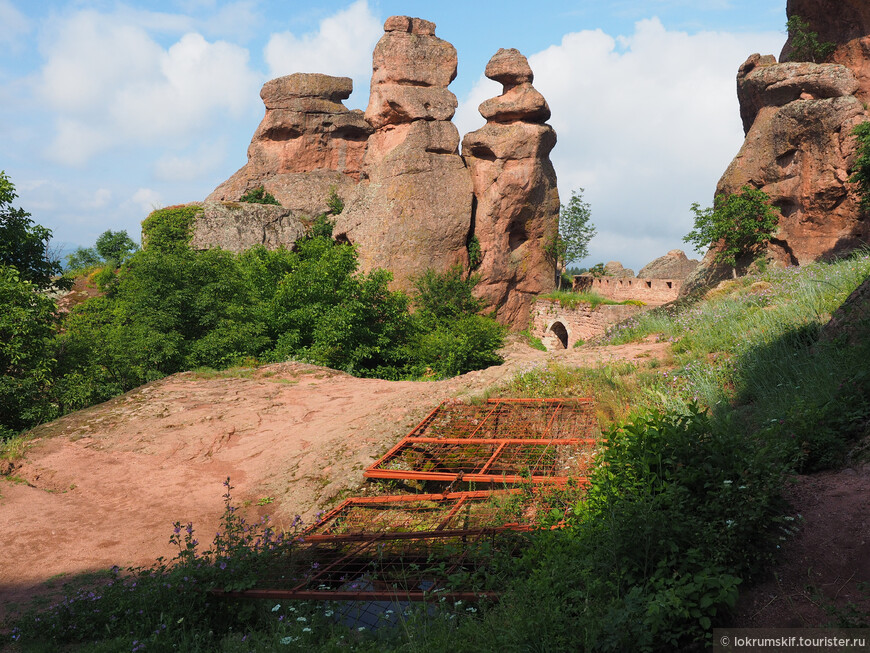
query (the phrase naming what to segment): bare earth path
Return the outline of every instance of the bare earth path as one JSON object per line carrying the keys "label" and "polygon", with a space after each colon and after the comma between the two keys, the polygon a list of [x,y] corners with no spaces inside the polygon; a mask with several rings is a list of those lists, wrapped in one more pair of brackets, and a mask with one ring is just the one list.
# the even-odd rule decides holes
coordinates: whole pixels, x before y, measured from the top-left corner
{"label": "bare earth path", "polygon": [[505,349],[505,364],[440,382],[395,382],[357,378],[322,368],[296,363],[275,364],[254,370],[248,377],[216,375],[211,379],[185,372],[147,385],[122,396],[40,427],[23,463],[0,484],[0,607],[29,598],[46,579],[94,570],[151,564],[157,557],[175,555],[168,542],[174,521],[193,522],[200,541],[210,543],[222,511],[223,482],[230,476],[235,503],[248,503],[250,517],[268,513],[278,527],[289,524],[297,513],[309,520],[315,512],[362,483],[362,471],[445,398],[475,396],[523,371],[553,359],[571,365],[594,365],[607,360],[666,358],[669,344],[649,342],[619,346],[544,353],[514,341]]}

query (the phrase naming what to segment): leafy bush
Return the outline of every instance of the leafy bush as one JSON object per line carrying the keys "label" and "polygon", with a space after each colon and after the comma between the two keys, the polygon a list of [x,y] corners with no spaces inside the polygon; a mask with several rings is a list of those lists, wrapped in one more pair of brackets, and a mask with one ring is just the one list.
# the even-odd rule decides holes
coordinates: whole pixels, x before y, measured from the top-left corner
{"label": "leafy bush", "polygon": [[21,274],[16,268],[0,265],[0,440],[6,439],[23,429],[32,426],[47,417],[53,416],[45,400],[45,395],[50,384],[55,362],[53,356],[52,343],[55,333],[56,306],[50,298],[38,292],[34,284],[21,278]]}
{"label": "leafy bush", "polygon": [[22,209],[13,207],[12,203],[17,197],[14,186],[5,173],[0,170],[0,265],[15,267],[22,280],[32,282],[39,290],[51,287],[62,288],[71,288],[71,281],[63,278],[53,282],[53,277],[60,274],[62,270],[60,262],[51,258],[48,252],[48,243],[52,234],[51,230],[34,223],[30,214]]}
{"label": "leafy bush", "polygon": [[857,141],[857,157],[850,171],[852,174],[848,181],[857,184],[861,207],[864,212],[870,211],[870,121],[857,125],[852,132]]}
{"label": "leafy bush", "polygon": [[248,190],[241,196],[239,201],[245,203],[253,203],[275,205],[280,205],[276,198],[270,193],[266,191],[262,185]]}
{"label": "leafy bush", "polygon": [[329,187],[329,193],[326,202],[329,209],[329,213],[332,215],[338,215],[344,211],[344,202],[338,194],[335,185]]}
{"label": "leafy bush", "polygon": [[740,192],[729,196],[717,195],[712,208],[701,209],[697,203],[693,203],[691,208],[695,216],[693,230],[684,237],[684,241],[693,244],[698,252],[712,245],[722,246],[715,258],[715,262],[736,268],[738,259],[748,256],[757,257],[771,238],[778,226],[779,214],[771,207],[769,196],[762,191],[745,185]]}
{"label": "leafy bush", "polygon": [[469,269],[473,271],[477,269],[480,265],[483,257],[480,242],[476,235],[472,235],[468,242],[467,249],[469,261]]}
{"label": "leafy bush", "polygon": [[836,44],[828,42],[820,42],[817,32],[811,31],[809,23],[800,16],[794,15],[788,18],[786,25],[792,50],[788,57],[788,61],[821,63],[828,59],[836,48]]}
{"label": "leafy bush", "polygon": [[196,218],[203,210],[202,206],[180,205],[153,211],[142,223],[142,248],[158,252],[175,253],[188,249],[193,235],[193,228]]}

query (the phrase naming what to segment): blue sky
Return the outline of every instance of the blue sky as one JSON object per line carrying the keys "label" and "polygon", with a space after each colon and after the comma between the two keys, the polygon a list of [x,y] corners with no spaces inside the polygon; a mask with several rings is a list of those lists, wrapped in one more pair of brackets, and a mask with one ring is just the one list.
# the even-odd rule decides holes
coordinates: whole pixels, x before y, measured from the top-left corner
{"label": "blue sky", "polygon": [[692,226],[691,202],[710,205],[717,180],[740,147],[743,138],[734,83],[737,67],[753,52],[778,54],[785,39],[785,0],[650,0],[502,2],[407,2],[371,0],[317,2],[185,0],[146,2],[0,0],[0,163],[19,191],[18,204],[32,213],[36,221],[54,230],[54,247],[89,246],[106,229],[124,229],[138,239],[139,224],[151,208],[199,200],[246,162],[246,147],[264,112],[258,89],[267,79],[299,71],[353,76],[355,91],[346,104],[353,108],[366,108],[372,51],[388,15],[405,14],[435,21],[438,35],[458,48],[459,73],[451,88],[461,103],[454,119],[462,135],[484,124],[476,107],[501,89],[481,75],[490,56],[500,47],[516,47],[529,57],[537,87],[549,101],[559,141],[552,154],[563,202],[582,187],[598,231],[585,264],[618,259],[636,271],[649,260],[683,244],[681,238]]}

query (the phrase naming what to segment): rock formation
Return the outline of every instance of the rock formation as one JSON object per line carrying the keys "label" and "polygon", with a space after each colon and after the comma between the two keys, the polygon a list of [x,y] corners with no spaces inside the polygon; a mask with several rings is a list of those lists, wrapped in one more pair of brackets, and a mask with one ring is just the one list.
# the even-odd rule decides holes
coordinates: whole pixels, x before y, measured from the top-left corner
{"label": "rock formation", "polygon": [[546,244],[555,236],[558,224],[559,201],[555,172],[548,156],[556,142],[555,131],[544,122],[551,116],[545,98],[532,86],[533,74],[525,57],[515,49],[501,49],[490,60],[485,71],[486,76],[503,84],[502,94],[481,104],[479,110],[488,123],[480,129],[466,135],[462,144],[463,155],[471,172],[476,202],[473,231],[480,243],[482,258],[478,272],[482,278],[476,291],[496,308],[499,321],[519,328],[527,328],[530,307],[537,295],[554,289],[555,265],[545,253]]}
{"label": "rock formation", "polygon": [[[741,149],[720,180],[715,193],[729,195],[748,185],[765,191],[782,216],[767,255],[775,264],[794,265],[841,255],[870,241],[870,219],[862,213],[854,186],[848,182],[857,147],[851,130],[869,117],[863,103],[870,99],[870,6],[864,0],[788,0],[788,16],[801,16],[822,41],[838,44],[829,63],[790,62],[778,63],[772,55],[752,54],[740,67],[737,78],[737,91],[746,138]],[[712,264],[717,250],[714,245],[683,288],[686,293],[730,275],[732,270]],[[789,39],[781,56],[786,60],[793,50]]]}
{"label": "rock formation", "polygon": [[605,276],[615,278],[633,278],[635,277],[633,269],[624,268],[620,261],[611,261],[604,265]]}
{"label": "rock formation", "polygon": [[668,279],[685,280],[698,266],[701,263],[695,259],[689,259],[682,250],[676,249],[670,251],[665,255],[654,260],[649,263],[640,270],[637,276],[642,279]]}
{"label": "rock formation", "polygon": [[525,57],[515,50],[500,50],[489,62],[485,74],[504,85],[503,95],[486,101],[479,107],[488,124],[466,136],[461,157],[459,133],[451,121],[458,102],[448,87],[457,74],[457,53],[453,46],[435,35],[435,24],[418,18],[395,16],[385,21],[384,34],[374,50],[370,100],[366,112],[350,111],[341,103],[352,91],[351,79],[315,74],[295,74],[269,81],[260,92],[267,111],[250,144],[247,164],[206,198],[210,201],[236,202],[247,190],[263,185],[285,208],[249,209],[240,204],[206,205],[206,212],[195,227],[194,246],[237,250],[261,243],[267,246],[290,245],[299,237],[300,219],[327,212],[326,200],[333,186],[346,207],[334,222],[333,237],[356,245],[361,272],[384,267],[392,272],[394,289],[412,290],[414,280],[429,268],[442,272],[456,265],[469,267],[468,246],[476,235],[482,250],[480,295],[486,299],[501,322],[521,329],[528,326],[529,308],[536,295],[553,289],[556,268],[543,251],[556,234],[559,206],[555,173],[548,156],[557,139],[552,128],[544,123],[551,115],[546,101],[532,85],[533,75]]}
{"label": "rock formation", "polygon": [[306,233],[305,225],[294,214],[293,210],[280,206],[249,203],[207,201],[202,203],[192,203],[203,207],[203,213],[196,219],[191,245],[193,249],[205,249],[216,247],[230,251],[239,252],[261,244],[268,249],[276,249],[282,245],[288,248]]}
{"label": "rock formation", "polygon": [[314,216],[328,211],[326,201],[332,186],[342,198],[359,180],[367,139],[373,130],[360,111],[350,111],[341,103],[352,93],[352,79],[345,77],[333,77],[321,74],[297,73],[269,81],[263,86],[260,94],[266,108],[265,116],[256,131],[248,149],[248,163],[210,194],[207,201],[236,201],[249,189],[261,186],[274,195],[281,205],[300,215]]}
{"label": "rock formation", "polygon": [[361,271],[384,267],[394,274],[394,287],[405,291],[413,287],[413,280],[428,268],[443,271],[454,265],[468,265],[466,245],[471,225],[472,190],[470,176],[458,151],[459,135],[451,120],[458,102],[447,86],[456,76],[457,56],[453,46],[435,36],[435,24],[417,18],[391,17],[385,23],[385,33],[374,50],[371,98],[364,117],[376,129],[369,139],[362,169],[361,181],[335,223],[334,236],[357,245]]}

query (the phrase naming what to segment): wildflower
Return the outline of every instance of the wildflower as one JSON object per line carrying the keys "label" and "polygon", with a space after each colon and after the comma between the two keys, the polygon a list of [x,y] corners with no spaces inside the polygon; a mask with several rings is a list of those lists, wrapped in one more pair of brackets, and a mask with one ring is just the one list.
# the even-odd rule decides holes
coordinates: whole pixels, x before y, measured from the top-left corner
{"label": "wildflower", "polygon": [[306,622],[307,620],[307,618],[303,616],[299,616],[301,617],[297,617],[296,621],[299,622]]}
{"label": "wildflower", "polygon": [[293,637],[288,636],[281,639],[280,643],[284,645],[288,645],[293,642],[299,638]]}
{"label": "wildflower", "polygon": [[272,609],[272,612],[275,612],[279,610],[281,606],[280,604],[276,604]]}
{"label": "wildflower", "polygon": [[302,632],[312,632],[312,629],[310,627],[306,627],[302,629]]}
{"label": "wildflower", "polygon": [[358,631],[361,632],[366,630],[366,627],[364,626],[360,626],[359,628],[358,626]]}

